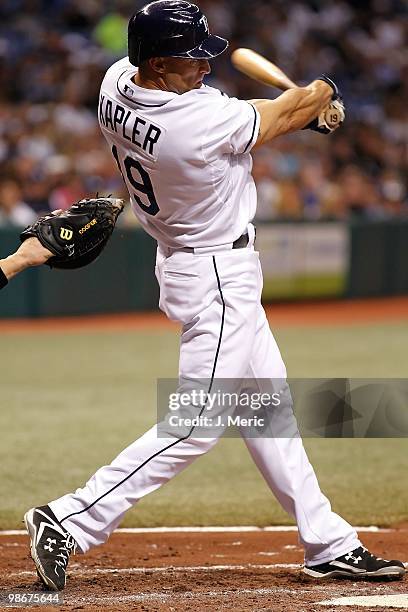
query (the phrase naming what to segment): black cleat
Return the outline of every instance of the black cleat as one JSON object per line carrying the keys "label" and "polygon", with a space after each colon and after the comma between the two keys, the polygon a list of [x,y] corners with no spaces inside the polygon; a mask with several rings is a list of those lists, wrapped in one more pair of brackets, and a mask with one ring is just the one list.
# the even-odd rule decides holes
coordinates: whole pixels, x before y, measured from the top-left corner
{"label": "black cleat", "polygon": [[406,572],[404,565],[401,561],[395,560],[390,561],[377,557],[361,546],[356,549],[329,562],[310,567],[305,566],[302,571],[307,575],[316,579],[329,578],[381,578],[396,579],[401,578]]}
{"label": "black cleat", "polygon": [[30,509],[24,516],[25,524],[31,540],[31,555],[36,567],[39,576],[46,587],[55,591],[59,591],[64,589],[66,581],[66,570],[71,552],[75,553],[77,544],[74,539],[62,526],[58,521],[48,505]]}

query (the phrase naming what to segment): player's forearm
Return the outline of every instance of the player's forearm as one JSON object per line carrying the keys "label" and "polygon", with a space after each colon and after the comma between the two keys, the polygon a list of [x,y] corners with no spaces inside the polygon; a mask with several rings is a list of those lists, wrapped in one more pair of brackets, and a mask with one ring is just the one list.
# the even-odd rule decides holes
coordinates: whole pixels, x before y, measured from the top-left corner
{"label": "player's forearm", "polygon": [[0,259],[0,267],[5,277],[9,280],[30,266],[30,264],[26,257],[22,253],[17,252],[4,259]]}
{"label": "player's forearm", "polygon": [[251,100],[251,102],[257,109],[261,116],[260,135],[258,139],[258,144],[262,144],[278,136],[290,133],[301,129],[309,123],[329,104],[333,94],[332,88],[325,81],[316,80],[306,87],[302,88],[295,88],[288,90],[274,100]]}
{"label": "player's forearm", "polygon": [[22,243],[17,251],[6,258],[0,260],[0,289],[6,285],[8,280],[12,278],[29,267],[44,264],[53,254],[41,244],[37,238],[33,237],[26,240]]}
{"label": "player's forearm", "polygon": [[0,259],[0,289],[4,288],[8,283],[9,280],[22,271],[28,267],[28,265],[20,254],[16,253],[11,255],[4,259]]}

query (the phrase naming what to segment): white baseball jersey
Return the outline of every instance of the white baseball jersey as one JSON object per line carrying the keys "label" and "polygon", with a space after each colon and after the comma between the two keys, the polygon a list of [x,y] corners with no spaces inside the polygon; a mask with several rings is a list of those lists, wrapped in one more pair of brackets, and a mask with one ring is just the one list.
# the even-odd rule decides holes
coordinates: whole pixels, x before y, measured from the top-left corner
{"label": "white baseball jersey", "polygon": [[98,115],[102,131],[109,144],[129,191],[134,211],[144,229],[160,243],[170,248],[215,246],[230,243],[244,233],[256,211],[256,188],[251,175],[252,159],[249,153],[257,139],[260,122],[259,114],[253,105],[245,101],[229,97],[216,89],[206,86],[181,94],[139,87],[131,80],[137,71],[126,58],[117,62],[108,70],[101,87]]}

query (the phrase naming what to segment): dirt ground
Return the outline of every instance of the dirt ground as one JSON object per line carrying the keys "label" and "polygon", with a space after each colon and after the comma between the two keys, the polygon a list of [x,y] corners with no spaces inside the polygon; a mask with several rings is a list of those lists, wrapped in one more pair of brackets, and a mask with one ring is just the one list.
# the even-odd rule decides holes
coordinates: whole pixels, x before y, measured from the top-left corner
{"label": "dirt ground", "polygon": [[[408,320],[408,296],[399,297],[359,300],[278,303],[265,306],[269,321],[273,326],[286,325],[335,325],[371,323],[379,321],[387,322]],[[121,313],[123,314],[49,318],[39,319],[0,319],[0,333],[55,332],[80,331],[92,332],[109,331],[148,330],[178,329],[178,325],[170,321],[159,311],[149,313]]]}
{"label": "dirt ground", "polygon": [[[387,608],[322,606],[321,602],[335,598],[356,595],[390,595],[408,593],[408,579],[384,582],[339,580],[315,581],[301,575],[302,552],[295,532],[259,532],[191,533],[145,533],[141,534],[115,533],[108,543],[86,554],[71,557],[67,585],[64,594],[64,603],[57,608],[63,612],[82,610],[92,612],[107,610],[121,612],[132,610],[155,612],[249,611],[296,612],[379,610]],[[21,535],[1,536],[0,537],[0,573],[2,577],[0,591],[43,592],[28,553],[28,537]],[[361,534],[361,539],[368,548],[384,558],[398,558],[408,562],[408,530],[405,526],[401,529]],[[55,610],[55,607],[42,606],[41,610]]]}

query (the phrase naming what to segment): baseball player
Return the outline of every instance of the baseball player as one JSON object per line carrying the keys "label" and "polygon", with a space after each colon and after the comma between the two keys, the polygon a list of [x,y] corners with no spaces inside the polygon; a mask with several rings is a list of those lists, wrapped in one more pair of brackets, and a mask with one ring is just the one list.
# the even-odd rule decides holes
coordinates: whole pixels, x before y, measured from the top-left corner
{"label": "baseball player", "polygon": [[[339,95],[335,83],[323,76],[305,87],[292,89],[273,99],[247,101],[231,98],[202,82],[210,70],[210,61],[227,49],[228,41],[209,33],[207,20],[198,7],[185,0],[162,0],[148,4],[129,20],[129,56],[115,63],[107,72],[101,87],[98,114],[101,129],[128,189],[134,212],[143,228],[158,241],[156,273],[160,288],[160,308],[172,319],[182,324],[179,368],[180,380],[209,380],[208,393],[215,379],[229,379],[238,391],[243,382],[257,390],[256,380],[280,380],[284,398],[290,402],[286,387],[286,369],[261,304],[262,277],[252,221],[256,208],[256,190],[251,174],[251,149],[278,137],[307,127],[323,131],[320,116]],[[159,436],[156,425],[117,456],[110,464],[99,469],[82,488],[27,512],[24,519],[31,538],[31,553],[39,575],[47,587],[56,590],[64,589],[69,556],[77,547],[82,553],[105,542],[131,506],[172,478],[216,444],[218,437],[197,437],[194,425],[183,435]],[[321,491],[298,434],[288,437],[245,437],[248,450],[276,498],[297,523],[300,539],[305,551],[304,573],[317,579],[332,577],[401,577],[405,572],[402,562],[379,559],[363,547],[354,529],[331,509],[330,503]],[[38,249],[29,262],[47,256],[33,238],[24,249]],[[190,408],[200,417],[206,406],[200,405]],[[7,261],[2,263],[3,273],[7,277]]]}

